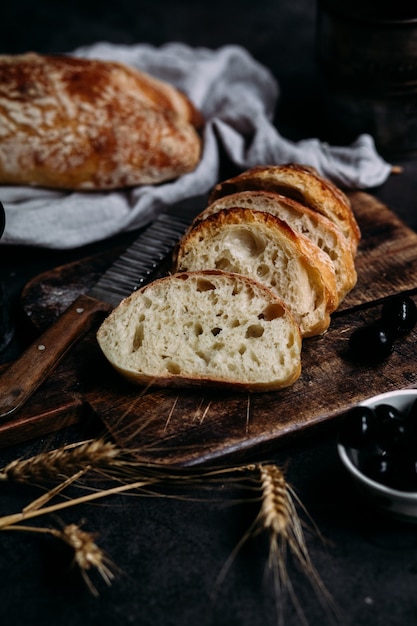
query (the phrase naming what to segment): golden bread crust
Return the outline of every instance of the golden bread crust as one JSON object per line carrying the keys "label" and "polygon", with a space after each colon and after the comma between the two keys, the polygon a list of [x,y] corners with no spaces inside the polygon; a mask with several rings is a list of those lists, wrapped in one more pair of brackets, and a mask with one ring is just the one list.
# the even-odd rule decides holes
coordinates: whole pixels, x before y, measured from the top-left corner
{"label": "golden bread crust", "polygon": [[360,237],[360,230],[348,199],[346,195],[330,181],[321,176],[314,168],[297,164],[289,163],[290,164],[257,166],[253,167],[234,177],[218,183],[211,192],[208,202],[211,203],[223,196],[240,191],[251,190],[258,190],[273,191],[289,197],[326,216],[336,224],[349,242],[352,252],[356,253]]}
{"label": "golden bread crust", "polygon": [[117,62],[28,53],[20,55],[0,55],[0,184],[29,185],[68,189],[103,190],[157,183],[172,179],[195,169],[201,157],[201,139],[198,132],[203,123],[201,115],[188,99],[171,85]]}

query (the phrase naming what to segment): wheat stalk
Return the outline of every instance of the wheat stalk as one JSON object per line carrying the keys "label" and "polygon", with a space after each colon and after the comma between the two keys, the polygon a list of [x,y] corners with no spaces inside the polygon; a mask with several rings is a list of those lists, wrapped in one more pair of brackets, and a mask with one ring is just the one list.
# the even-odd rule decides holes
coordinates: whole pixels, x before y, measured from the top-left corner
{"label": "wheat stalk", "polygon": [[68,524],[61,529],[45,527],[14,525],[8,527],[7,530],[28,532],[35,533],[49,534],[62,541],[72,549],[74,553],[73,562],[78,568],[81,573],[83,579],[91,593],[97,597],[98,592],[90,577],[89,573],[93,568],[97,571],[108,586],[110,586],[115,577],[115,573],[118,569],[115,565],[104,552],[95,542],[96,535],[83,530],[76,524]]}
{"label": "wheat stalk", "polygon": [[130,483],[126,483],[110,488],[97,491],[91,492],[79,497],[66,500],[47,506],[35,507],[27,506],[20,512],[0,517],[0,530],[7,530],[11,526],[30,519],[55,512],[78,505],[87,503],[125,492],[137,490],[146,487],[155,483],[158,479],[148,479]]}
{"label": "wheat stalk", "polygon": [[[265,529],[269,534],[270,547],[268,563],[273,573],[277,599],[282,596],[284,592],[288,592],[297,611],[301,623],[309,624],[299,603],[288,573],[286,562],[288,551],[293,555],[314,588],[320,600],[332,619],[337,613],[333,600],[324,585],[310,558],[303,531],[303,526],[296,507],[295,502],[300,503],[294,491],[287,482],[281,469],[274,464],[258,464],[262,495],[261,509],[255,522],[255,533]],[[277,610],[282,611],[281,606]]]}
{"label": "wheat stalk", "polygon": [[334,602],[321,580],[310,558],[304,535],[302,522],[297,510],[297,504],[307,513],[294,491],[288,483],[283,472],[275,463],[256,463],[235,468],[235,471],[244,471],[251,485],[257,476],[261,497],[256,499],[261,503],[259,512],[251,526],[237,544],[222,568],[217,580],[217,587],[221,584],[237,555],[243,546],[250,538],[263,532],[268,533],[269,552],[268,557],[268,566],[273,575],[278,623],[284,624],[284,605],[282,601],[287,592],[297,612],[301,624],[307,626],[308,622],[292,584],[287,567],[288,556],[293,555],[300,566],[302,571],[310,581],[330,619],[334,620],[337,610],[334,606]]}
{"label": "wheat stalk", "polygon": [[27,459],[17,459],[9,463],[0,473],[0,480],[5,480],[28,483],[60,478],[66,476],[70,476],[87,466],[96,469],[106,469],[120,467],[128,462],[123,457],[122,451],[112,443],[101,439],[94,439],[68,445],[54,450],[41,453]]}

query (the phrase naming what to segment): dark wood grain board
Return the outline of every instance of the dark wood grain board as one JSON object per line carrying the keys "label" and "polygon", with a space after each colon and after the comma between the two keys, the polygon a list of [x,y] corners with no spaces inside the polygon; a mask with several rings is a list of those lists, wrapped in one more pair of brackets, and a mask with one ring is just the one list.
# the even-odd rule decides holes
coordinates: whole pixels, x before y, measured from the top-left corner
{"label": "dark wood grain board", "polygon": [[[69,367],[65,364],[64,366],[59,366],[53,374],[27,404],[11,416],[0,421],[0,448],[4,448],[18,444],[25,441],[53,433],[78,423],[88,414],[89,406],[77,390],[77,386]],[[4,365],[0,367],[0,374],[8,366]]]}
{"label": "dark wood grain board", "polygon": [[[119,378],[103,358],[91,332],[75,347],[53,375],[39,390],[29,405],[21,410],[36,423],[36,414],[42,414],[46,430],[44,407],[56,403],[55,409],[48,412],[48,421],[52,424],[70,414],[75,419],[83,419],[83,409],[92,408],[118,442],[131,448],[143,459],[179,465],[197,464],[268,449],[279,444],[290,436],[299,436],[317,426],[326,424],[354,403],[370,395],[391,389],[417,386],[417,357],[415,353],[416,332],[412,333],[396,345],[392,356],[379,366],[361,366],[351,361],[346,345],[351,332],[365,321],[378,316],[381,300],[392,294],[402,292],[417,293],[417,234],[408,228],[386,207],[366,193],[359,192],[351,195],[353,206],[363,234],[357,257],[358,284],[333,316],[331,327],[325,336],[304,340],[302,356],[303,371],[299,380],[290,388],[275,393],[245,394],[219,393],[205,388],[198,390],[165,390],[136,388]],[[22,308],[39,331],[51,323],[80,293],[85,293],[120,251],[113,250],[108,253],[43,274],[28,284],[22,295]],[[19,412],[10,420],[10,428],[19,418]],[[0,432],[0,445],[7,428],[6,424]],[[62,394],[56,394],[57,386],[62,389]],[[13,426],[16,437],[19,428]]]}

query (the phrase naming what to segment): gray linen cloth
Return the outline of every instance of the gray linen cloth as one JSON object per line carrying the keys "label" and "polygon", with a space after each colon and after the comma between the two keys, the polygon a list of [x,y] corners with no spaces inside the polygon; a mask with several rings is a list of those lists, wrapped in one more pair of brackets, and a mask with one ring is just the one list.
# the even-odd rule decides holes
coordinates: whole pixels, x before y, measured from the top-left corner
{"label": "gray linen cloth", "polygon": [[203,157],[196,170],[176,180],[155,186],[145,185],[128,190],[107,192],[64,192],[41,188],[6,186],[0,187],[0,198],[6,211],[6,228],[0,244],[34,246],[57,249],[75,248],[144,226],[163,210],[191,198],[204,197],[218,181],[221,145],[233,164],[242,170],[255,165],[297,162],[314,166],[319,172],[345,188],[368,188],[382,184],[390,174],[391,166],[379,156],[370,135],[362,135],[349,147],[332,146],[314,139],[292,142],[282,137],[272,121],[279,94],[279,85],[268,69],[261,65],[242,47],[231,44],[215,50],[189,47],[176,41],[157,48],[143,43],[129,46],[101,42],[75,50],[72,54],[84,57],[117,60],[138,68],[173,84],[188,95],[205,117]]}

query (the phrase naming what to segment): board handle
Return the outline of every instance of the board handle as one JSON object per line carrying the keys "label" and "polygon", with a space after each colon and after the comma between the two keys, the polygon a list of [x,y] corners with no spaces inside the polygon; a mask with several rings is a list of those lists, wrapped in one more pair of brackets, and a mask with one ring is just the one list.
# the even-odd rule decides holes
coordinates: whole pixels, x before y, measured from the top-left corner
{"label": "board handle", "polygon": [[59,363],[72,346],[86,334],[97,323],[99,316],[102,320],[104,315],[109,313],[111,309],[110,305],[87,295],[80,295],[57,320],[28,347],[4,372],[0,377],[0,418],[7,417],[22,406],[27,401]]}

